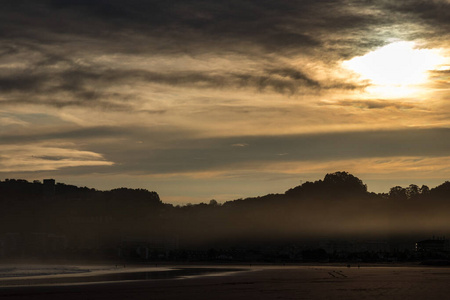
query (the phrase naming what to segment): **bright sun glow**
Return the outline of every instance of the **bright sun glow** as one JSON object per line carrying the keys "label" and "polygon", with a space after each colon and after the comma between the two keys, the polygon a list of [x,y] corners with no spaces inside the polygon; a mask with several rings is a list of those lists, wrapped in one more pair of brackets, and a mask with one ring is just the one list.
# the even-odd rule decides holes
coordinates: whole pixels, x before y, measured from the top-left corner
{"label": "bright sun glow", "polygon": [[369,93],[379,97],[403,97],[419,91],[419,86],[428,82],[428,71],[435,69],[440,65],[444,63],[444,58],[439,55],[439,51],[434,49],[416,49],[414,42],[402,42],[395,42],[368,53],[363,56],[356,57],[343,63],[345,67],[360,74],[362,79],[369,80],[372,86],[367,89]]}

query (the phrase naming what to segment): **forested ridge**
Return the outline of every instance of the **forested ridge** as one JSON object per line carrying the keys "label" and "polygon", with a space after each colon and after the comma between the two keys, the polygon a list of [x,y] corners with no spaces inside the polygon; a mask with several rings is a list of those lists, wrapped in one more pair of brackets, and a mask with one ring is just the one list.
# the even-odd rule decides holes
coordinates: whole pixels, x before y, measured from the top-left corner
{"label": "forested ridge", "polygon": [[79,249],[116,249],[118,244],[131,240],[173,241],[175,248],[206,248],[258,243],[296,242],[302,240],[322,238],[329,239],[362,238],[376,240],[390,236],[413,235],[417,236],[444,235],[450,231],[450,181],[433,188],[425,186],[392,187],[389,193],[371,193],[360,179],[346,172],[336,172],[327,175],[321,180],[304,183],[283,193],[229,201],[222,204],[212,199],[209,203],[192,204],[177,206],[162,202],[156,192],[142,189],[119,188],[108,191],[101,191],[85,187],[78,187],[61,183],[8,179],[0,182],[0,203],[1,225],[0,233],[4,241],[14,235],[29,236],[48,234],[63,237],[65,242],[64,251],[82,251]]}

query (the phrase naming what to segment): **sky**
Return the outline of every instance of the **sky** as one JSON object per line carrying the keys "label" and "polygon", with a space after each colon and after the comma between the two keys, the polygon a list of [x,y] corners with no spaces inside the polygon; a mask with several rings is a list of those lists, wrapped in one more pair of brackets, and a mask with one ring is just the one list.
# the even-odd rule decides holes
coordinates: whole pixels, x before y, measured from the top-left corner
{"label": "sky", "polygon": [[321,179],[328,172],[347,171],[363,180],[372,192],[386,192],[394,185],[426,184],[431,187],[450,179],[450,0],[363,0],[359,1],[341,0],[223,0],[120,1],[92,0],[6,0],[0,2],[0,179],[19,178],[30,180],[52,178],[59,182],[104,190],[121,187],[143,188],[158,192],[163,202],[178,204],[228,200],[281,192],[305,182]]}

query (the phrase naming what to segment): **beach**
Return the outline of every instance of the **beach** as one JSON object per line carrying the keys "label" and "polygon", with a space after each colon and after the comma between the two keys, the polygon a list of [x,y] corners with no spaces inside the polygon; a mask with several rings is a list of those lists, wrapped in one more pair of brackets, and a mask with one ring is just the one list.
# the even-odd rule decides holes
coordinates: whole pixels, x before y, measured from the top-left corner
{"label": "beach", "polygon": [[[418,266],[365,266],[359,267],[332,266],[244,266],[175,266],[153,267],[153,272],[166,272],[193,269],[197,270],[210,269],[214,271],[199,274],[174,276],[165,278],[92,282],[77,282],[76,278],[81,279],[100,273],[141,272],[151,268],[137,268],[130,270],[121,269],[116,271],[112,268],[85,273],[44,275],[44,280],[34,284],[16,285],[22,278],[15,278],[15,285],[5,285],[5,281],[1,280],[0,299],[62,299],[66,300],[79,299],[243,299],[446,299],[450,293],[450,269]],[[52,283],[52,278],[72,278],[71,282],[61,283]],[[43,276],[31,276],[36,278]]]}

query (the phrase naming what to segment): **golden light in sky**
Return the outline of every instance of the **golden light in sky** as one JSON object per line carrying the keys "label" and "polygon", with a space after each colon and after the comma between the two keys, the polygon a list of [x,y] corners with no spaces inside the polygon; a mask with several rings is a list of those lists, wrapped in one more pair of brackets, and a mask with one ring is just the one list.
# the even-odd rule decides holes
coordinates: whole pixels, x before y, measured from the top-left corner
{"label": "golden light in sky", "polygon": [[29,180],[54,178],[61,182],[107,190],[123,186],[156,190],[164,201],[179,203],[197,203],[213,199],[224,201],[284,191],[299,184],[299,180],[315,180],[335,171],[347,171],[369,181],[370,189],[386,192],[393,186],[404,184],[439,184],[449,179],[450,119],[450,33],[447,13],[450,9],[449,0],[417,1],[256,1],[186,1],[100,1],[43,1],[1,1],[0,64],[0,178],[19,178]]}
{"label": "golden light in sky", "polygon": [[420,92],[420,85],[426,84],[428,80],[428,71],[436,69],[440,65],[444,63],[444,57],[440,55],[439,50],[433,49],[418,49],[414,42],[409,42],[402,41],[392,43],[361,56],[353,58],[343,63],[344,67],[356,72],[365,80],[369,80],[372,85],[366,91],[375,96],[393,98],[406,96],[416,92]]}

